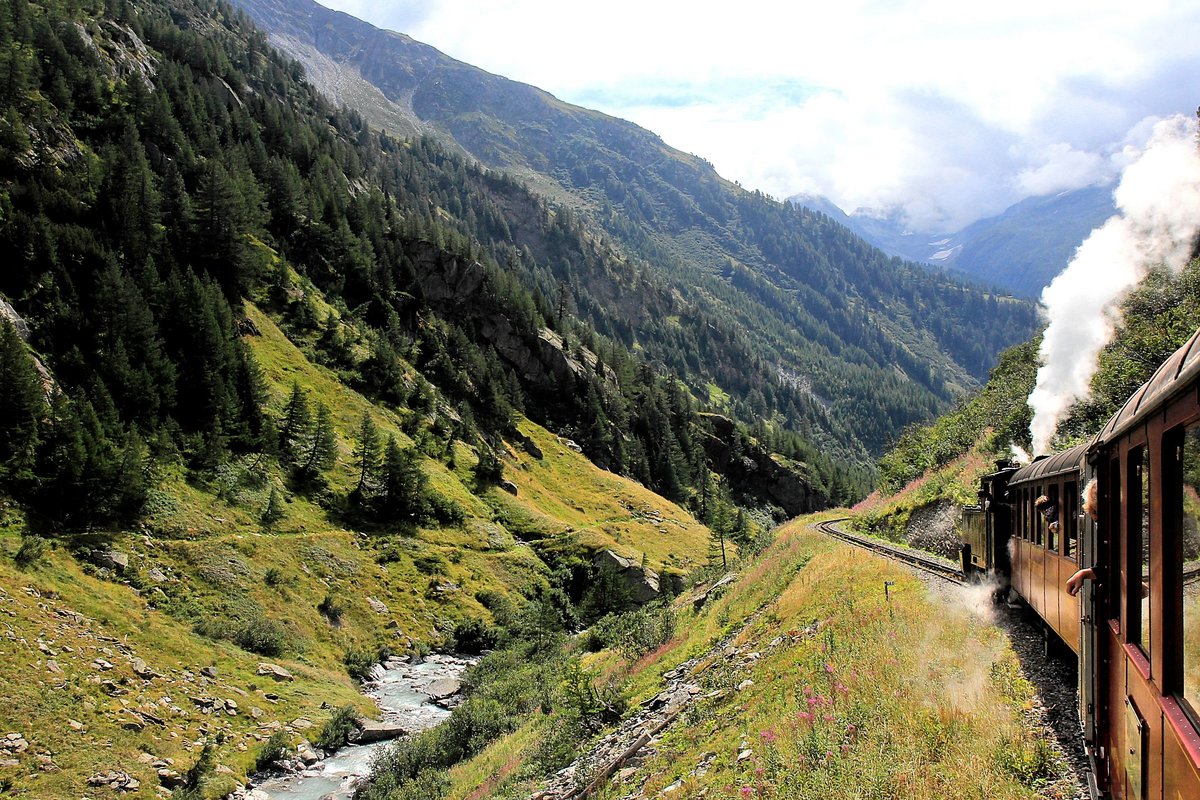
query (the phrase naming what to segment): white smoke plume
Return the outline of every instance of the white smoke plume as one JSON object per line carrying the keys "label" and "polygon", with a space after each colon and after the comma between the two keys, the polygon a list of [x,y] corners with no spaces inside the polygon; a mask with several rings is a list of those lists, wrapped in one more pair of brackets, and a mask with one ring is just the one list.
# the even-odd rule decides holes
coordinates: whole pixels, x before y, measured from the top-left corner
{"label": "white smoke plume", "polygon": [[1032,463],[1032,456],[1023,448],[1014,442],[1010,442],[1010,450],[1011,460],[1019,466],[1024,466]]}
{"label": "white smoke plume", "polygon": [[1046,453],[1061,417],[1073,402],[1087,395],[1099,352],[1109,340],[1117,320],[1117,305],[1154,265],[1165,264],[1175,270],[1185,265],[1200,227],[1200,159],[1190,119],[1180,115],[1156,123],[1150,141],[1124,171],[1113,197],[1119,213],[1094,230],[1077,250],[1069,265],[1043,290],[1042,301],[1049,320],[1039,352],[1040,367],[1035,388],[1027,400],[1034,413],[1031,428],[1033,454]]}

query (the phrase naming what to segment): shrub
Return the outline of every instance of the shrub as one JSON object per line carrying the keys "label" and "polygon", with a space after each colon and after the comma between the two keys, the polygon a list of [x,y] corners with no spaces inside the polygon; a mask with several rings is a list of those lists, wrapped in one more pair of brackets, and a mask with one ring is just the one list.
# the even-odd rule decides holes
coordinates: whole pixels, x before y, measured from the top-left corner
{"label": "shrub", "polygon": [[491,649],[495,647],[498,639],[497,632],[486,624],[483,620],[476,618],[468,618],[457,622],[451,634],[452,640],[452,648],[462,653],[473,654],[478,654],[486,649]]}
{"label": "shrub", "polygon": [[386,645],[374,650],[363,648],[351,647],[344,653],[343,661],[347,668],[348,674],[353,678],[361,682],[370,678],[373,668],[389,658],[392,652]]}
{"label": "shrub", "polygon": [[346,744],[350,733],[357,729],[359,717],[353,706],[346,705],[337,709],[331,718],[325,724],[313,742],[314,745],[324,750],[334,750]]}
{"label": "shrub", "polygon": [[615,647],[627,658],[635,659],[660,647],[670,641],[675,632],[676,620],[674,609],[669,606],[649,607],[622,614],[610,614],[603,617],[591,626],[585,641],[586,648],[592,652]]}
{"label": "shrub", "polygon": [[433,519],[445,525],[460,525],[464,522],[466,515],[464,508],[457,501],[446,497],[435,491],[429,491],[426,496],[429,512]]}
{"label": "shrub", "polygon": [[255,770],[261,772],[271,768],[273,764],[283,759],[290,749],[290,743],[287,734],[282,731],[276,731],[268,739],[256,756],[255,763]]}
{"label": "shrub", "polygon": [[35,564],[45,555],[47,548],[47,541],[42,537],[35,535],[26,535],[22,538],[20,547],[14,557],[15,564],[19,569],[24,570]]}
{"label": "shrub", "polygon": [[323,600],[317,607],[318,611],[329,620],[329,622],[335,625],[339,625],[344,611],[343,607],[333,598],[332,594],[327,593]]}
{"label": "shrub", "polygon": [[446,566],[446,562],[438,553],[424,553],[414,557],[413,562],[418,571],[426,575],[445,574]]}
{"label": "shrub", "polygon": [[250,652],[266,656],[278,656],[284,653],[288,646],[290,637],[288,631],[282,624],[263,616],[256,616],[234,631],[232,638],[235,644]]}

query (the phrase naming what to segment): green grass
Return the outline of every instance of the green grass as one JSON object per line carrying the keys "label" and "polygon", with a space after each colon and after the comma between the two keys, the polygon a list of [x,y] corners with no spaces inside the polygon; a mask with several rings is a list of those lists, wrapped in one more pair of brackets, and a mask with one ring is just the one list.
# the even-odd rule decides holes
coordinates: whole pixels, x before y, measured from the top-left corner
{"label": "green grass", "polygon": [[[274,729],[281,728],[292,743],[315,736],[334,710],[351,703],[368,714],[373,706],[360,695],[342,660],[346,652],[438,648],[463,618],[492,619],[476,598],[478,593],[528,594],[547,581],[548,567],[521,538],[545,539],[546,548],[584,551],[604,546],[682,573],[704,559],[709,532],[686,511],[625,479],[597,468],[539,426],[523,420],[520,431],[544,451],[540,460],[513,445],[504,460],[505,477],[518,487],[516,497],[496,487],[476,495],[473,448],[456,441],[452,468],[434,459],[421,458],[431,489],[464,508],[464,524],[356,533],[315,501],[290,491],[283,469],[271,458],[236,459],[201,477],[168,467],[147,504],[144,528],[104,533],[131,564],[124,574],[103,574],[59,545],[22,572],[14,565],[25,521],[15,506],[0,504],[0,695],[0,733],[23,732],[32,747],[16,767],[0,767],[0,783],[14,797],[83,797],[102,792],[87,786],[89,776],[107,769],[126,770],[141,782],[140,796],[153,797],[158,778],[140,754],[172,759],[182,773],[198,758],[204,740],[218,742],[217,761],[223,768],[207,796],[224,794],[245,778]],[[264,371],[274,413],[280,414],[294,381],[332,411],[339,457],[326,476],[334,492],[346,493],[357,479],[352,447],[364,412],[370,415],[382,434],[412,444],[401,429],[410,411],[383,407],[352,391],[332,371],[310,362],[269,316],[249,303],[245,310],[262,335],[246,338]],[[237,716],[204,714],[190,698],[211,696],[237,702]],[[268,529],[259,522],[273,488],[284,498],[284,516]],[[292,683],[255,675],[261,660],[281,665],[296,677]],[[163,720],[131,731],[127,705]],[[160,675],[146,682],[131,671],[135,656]],[[34,752],[49,753],[56,768],[43,772]],[[199,673],[209,665],[217,668],[216,680]],[[239,647],[236,642],[272,653],[264,656]],[[93,665],[99,656],[114,666],[105,670]],[[341,610],[335,620],[325,599]]]}
{"label": "green grass", "polygon": [[[775,543],[751,563],[742,565],[730,590],[695,614],[686,596],[680,600],[676,638],[666,646],[631,663],[612,652],[596,653],[586,663],[604,678],[626,680],[632,708],[661,690],[663,673],[699,656],[690,678],[702,687],[701,696],[663,736],[654,755],[623,785],[610,785],[600,796],[617,798],[636,791],[651,798],[679,781],[671,797],[836,798],[894,797],[931,798],[956,797],[1001,798],[1069,797],[1073,788],[1046,784],[1055,758],[1024,721],[1032,693],[1003,634],[961,606],[928,596],[924,584],[906,570],[821,536],[807,527],[813,517],[784,525]],[[524,729],[455,771],[452,798],[472,797],[467,784],[489,774],[498,796],[521,796],[537,783],[498,779],[499,773],[517,774],[536,747],[537,731]],[[893,582],[885,599],[884,581]]]}

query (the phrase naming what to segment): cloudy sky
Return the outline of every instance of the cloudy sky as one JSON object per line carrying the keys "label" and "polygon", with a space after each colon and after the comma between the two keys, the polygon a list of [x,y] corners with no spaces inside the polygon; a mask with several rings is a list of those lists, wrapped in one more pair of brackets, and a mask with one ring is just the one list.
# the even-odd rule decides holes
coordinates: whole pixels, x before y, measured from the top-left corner
{"label": "cloudy sky", "polygon": [[320,0],[381,27],[401,31],[471,65],[545,89],[562,99],[631,120],[660,134],[668,144],[711,160],[722,175],[781,198],[802,192],[826,195],[845,210],[902,208],[916,229],[951,231],[1027,196],[1053,193],[1112,180],[1162,116],[1193,113],[1200,102],[1200,3],[1163,0],[1011,0],[980,10],[960,0],[840,0],[830,3],[735,0],[720,3],[641,0],[573,3],[556,0]]}

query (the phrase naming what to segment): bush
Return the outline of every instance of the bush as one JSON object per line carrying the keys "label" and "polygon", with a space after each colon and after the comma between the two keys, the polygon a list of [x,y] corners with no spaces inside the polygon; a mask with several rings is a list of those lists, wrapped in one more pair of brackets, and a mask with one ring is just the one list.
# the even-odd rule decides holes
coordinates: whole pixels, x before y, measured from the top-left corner
{"label": "bush", "polygon": [[290,749],[290,743],[287,734],[282,731],[276,731],[270,737],[257,754],[255,761],[255,770],[261,772],[270,768],[277,762],[285,758]]}
{"label": "bush", "polygon": [[461,653],[472,654],[480,654],[483,650],[495,648],[498,637],[497,632],[480,619],[476,618],[470,618],[458,621],[451,634],[452,640],[451,644],[453,649]]}
{"label": "bush", "polygon": [[343,656],[343,661],[347,668],[348,674],[353,678],[361,682],[370,678],[373,667],[387,660],[391,655],[391,649],[385,645],[375,649],[350,647]]}
{"label": "bush", "polygon": [[670,641],[675,632],[676,618],[674,610],[669,605],[656,608],[649,607],[622,614],[610,614],[603,617],[591,626],[585,641],[585,647],[592,652],[614,647],[631,660],[635,659],[660,647]]}
{"label": "bush", "polygon": [[24,570],[30,567],[43,558],[48,547],[47,542],[44,538],[36,535],[26,535],[22,537],[20,546],[14,557],[15,564],[19,569]]}
{"label": "bush", "polygon": [[333,625],[339,625],[344,611],[343,607],[335,600],[331,594],[327,593],[323,600],[317,607],[318,611]]}
{"label": "bush", "polygon": [[324,750],[330,751],[335,750],[348,742],[349,735],[358,728],[359,715],[353,706],[346,705],[337,709],[329,721],[327,721],[313,742],[314,745]]}
{"label": "bush", "polygon": [[266,656],[279,656],[286,651],[290,637],[288,630],[282,624],[263,616],[258,616],[247,622],[235,631],[232,638],[235,644],[250,652]]}

